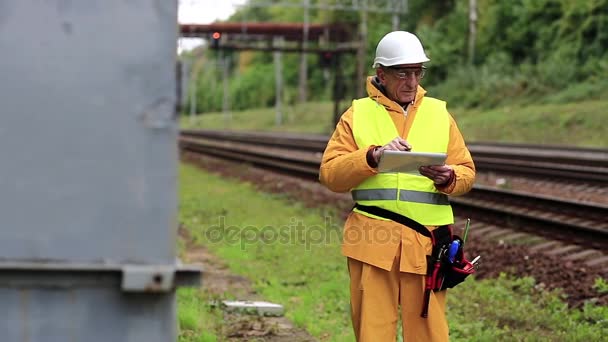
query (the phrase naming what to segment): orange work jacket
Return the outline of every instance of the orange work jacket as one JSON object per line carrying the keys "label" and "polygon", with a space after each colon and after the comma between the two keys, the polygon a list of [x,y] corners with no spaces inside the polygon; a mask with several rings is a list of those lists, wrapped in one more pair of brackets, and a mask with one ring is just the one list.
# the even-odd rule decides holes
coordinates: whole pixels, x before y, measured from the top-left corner
{"label": "orange work jacket", "polygon": [[[389,271],[399,248],[401,246],[400,271],[409,273],[426,274],[426,256],[430,255],[432,247],[430,239],[409,228],[395,222],[375,219],[351,211],[346,221],[343,232],[342,253],[346,256]],[[352,132],[353,122],[353,111],[352,106],[343,114],[330,139],[323,155],[320,170],[320,182],[334,192],[347,192],[369,177],[375,175],[378,171],[368,165],[366,158],[367,151],[375,146],[358,147]],[[451,165],[456,174],[451,183],[441,186],[436,186],[437,190],[447,195],[454,196],[465,194],[472,188],[475,178],[475,166],[461,134],[451,114],[446,164]],[[407,112],[397,103],[389,99],[371,83],[373,76],[367,78],[367,88],[368,96],[386,108],[401,137],[407,140],[408,133],[416,116],[418,108],[426,92],[419,85],[414,103],[408,106]]]}

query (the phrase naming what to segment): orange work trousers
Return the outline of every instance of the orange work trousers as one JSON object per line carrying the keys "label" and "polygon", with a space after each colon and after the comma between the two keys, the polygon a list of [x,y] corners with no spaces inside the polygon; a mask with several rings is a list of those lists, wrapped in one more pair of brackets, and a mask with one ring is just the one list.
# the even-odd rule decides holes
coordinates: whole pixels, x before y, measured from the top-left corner
{"label": "orange work trousers", "polygon": [[401,309],[402,321],[403,341],[412,342],[448,341],[448,326],[445,314],[446,296],[446,291],[432,293],[430,299],[428,317],[424,318],[420,317],[423,302],[425,283],[425,276],[416,274],[399,272],[399,254],[397,256],[390,272],[385,270],[348,257],[348,267],[350,276],[351,310],[352,322],[357,342],[395,342],[399,309]]}

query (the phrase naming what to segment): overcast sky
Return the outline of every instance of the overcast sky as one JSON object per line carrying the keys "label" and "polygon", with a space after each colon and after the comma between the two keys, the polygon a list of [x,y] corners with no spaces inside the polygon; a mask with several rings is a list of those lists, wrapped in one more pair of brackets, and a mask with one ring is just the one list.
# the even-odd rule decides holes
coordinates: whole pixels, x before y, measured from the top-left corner
{"label": "overcast sky", "polygon": [[[184,24],[206,24],[211,23],[217,20],[224,20],[234,13],[236,6],[241,5],[247,1],[245,0],[179,0],[178,17],[178,22]],[[191,49],[201,43],[202,39],[181,39],[179,43],[181,49]]]}
{"label": "overcast sky", "polygon": [[246,0],[179,0],[178,22],[183,23],[196,23],[205,24],[210,23],[216,20],[226,20],[235,10],[235,6],[242,5]]}

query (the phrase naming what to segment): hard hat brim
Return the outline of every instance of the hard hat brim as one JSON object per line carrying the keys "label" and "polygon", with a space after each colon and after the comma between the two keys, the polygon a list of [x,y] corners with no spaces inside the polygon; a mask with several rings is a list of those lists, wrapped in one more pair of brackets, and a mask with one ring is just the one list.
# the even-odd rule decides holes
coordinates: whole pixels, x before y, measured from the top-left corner
{"label": "hard hat brim", "polygon": [[373,68],[377,68],[381,66],[386,66],[386,67],[390,66],[408,64],[415,64],[429,62],[430,60],[428,57],[424,56],[424,58],[414,60],[412,59],[405,59],[401,58],[389,60],[385,58],[376,58],[372,66]]}

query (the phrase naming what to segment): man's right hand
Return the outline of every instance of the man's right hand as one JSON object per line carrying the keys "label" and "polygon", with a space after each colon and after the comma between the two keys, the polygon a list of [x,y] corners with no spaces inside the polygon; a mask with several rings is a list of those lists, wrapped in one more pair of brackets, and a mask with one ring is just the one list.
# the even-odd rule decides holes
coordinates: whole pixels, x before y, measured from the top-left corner
{"label": "man's right hand", "polygon": [[406,140],[400,137],[396,137],[388,143],[381,147],[375,148],[372,155],[376,164],[379,163],[382,154],[385,150],[404,151],[410,151],[412,147]]}

